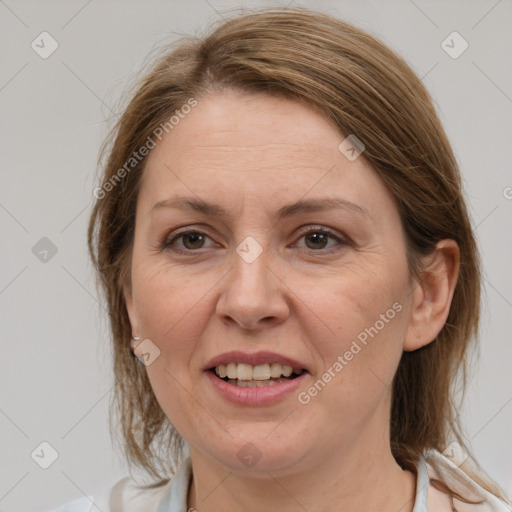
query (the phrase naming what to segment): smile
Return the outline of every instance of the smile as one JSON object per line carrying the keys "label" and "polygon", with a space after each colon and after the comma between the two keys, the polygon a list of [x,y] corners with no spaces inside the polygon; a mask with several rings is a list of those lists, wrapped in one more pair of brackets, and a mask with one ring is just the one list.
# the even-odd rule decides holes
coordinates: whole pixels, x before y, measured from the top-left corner
{"label": "smile", "polygon": [[232,385],[243,387],[261,387],[274,385],[291,380],[302,373],[303,369],[295,369],[290,366],[277,363],[263,364],[254,366],[249,364],[241,363],[229,363],[226,365],[222,364],[215,367],[214,371],[217,376]]}
{"label": "smile", "polygon": [[209,382],[208,388],[213,390],[215,397],[239,406],[261,406],[273,404],[281,401],[290,396],[300,388],[311,375],[310,370],[306,363],[283,354],[270,351],[260,351],[252,353],[244,351],[236,350],[219,354],[208,361],[203,367],[204,374]]}

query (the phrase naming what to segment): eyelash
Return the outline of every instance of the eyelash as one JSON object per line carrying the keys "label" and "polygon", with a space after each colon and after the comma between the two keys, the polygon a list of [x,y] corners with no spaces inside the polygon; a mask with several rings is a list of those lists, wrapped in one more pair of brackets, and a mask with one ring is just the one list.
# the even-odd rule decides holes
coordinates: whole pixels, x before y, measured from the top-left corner
{"label": "eyelash", "polygon": [[[320,233],[328,236],[338,242],[338,248],[334,247],[329,249],[320,249],[316,250],[312,249],[302,249],[303,252],[322,253],[330,254],[334,251],[339,250],[339,246],[344,246],[348,245],[348,241],[336,235],[331,231],[322,227],[318,227],[316,228],[312,228],[301,233],[299,239],[303,238],[303,237],[313,233]],[[164,239],[160,248],[162,250],[168,250],[180,254],[190,254],[194,252],[200,252],[201,248],[196,250],[188,249],[180,249],[174,246],[173,247],[174,242],[187,235],[195,234],[196,235],[203,235],[210,238],[206,233],[196,230],[187,230],[176,234],[173,238],[169,240],[167,235]]]}

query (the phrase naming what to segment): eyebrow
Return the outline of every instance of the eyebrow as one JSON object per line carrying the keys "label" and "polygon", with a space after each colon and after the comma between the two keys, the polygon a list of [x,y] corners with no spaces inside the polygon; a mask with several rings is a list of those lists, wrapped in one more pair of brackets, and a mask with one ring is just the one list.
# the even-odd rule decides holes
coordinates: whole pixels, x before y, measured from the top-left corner
{"label": "eyebrow", "polygon": [[[342,198],[321,198],[317,199],[303,199],[293,203],[285,205],[278,210],[276,215],[279,220],[285,219],[301,213],[307,213],[324,211],[334,209],[343,209],[353,211],[364,217],[371,217],[368,211],[363,207],[347,200]],[[207,215],[217,217],[226,222],[232,221],[234,216],[217,204],[211,203],[196,197],[192,197],[176,196],[176,197],[156,202],[151,208],[150,213],[162,207],[194,211]]]}

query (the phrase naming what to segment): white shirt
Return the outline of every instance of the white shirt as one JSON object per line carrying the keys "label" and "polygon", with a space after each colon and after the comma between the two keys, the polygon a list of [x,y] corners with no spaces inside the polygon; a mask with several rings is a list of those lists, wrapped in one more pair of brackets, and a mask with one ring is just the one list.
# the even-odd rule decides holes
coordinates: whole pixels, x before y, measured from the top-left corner
{"label": "white shirt", "polygon": [[[437,451],[429,450],[420,459],[417,466],[416,497],[413,512],[453,512],[449,496],[436,489],[430,482],[431,477],[442,481],[452,490],[470,501],[483,501],[482,505],[468,504],[454,498],[453,503],[457,512],[511,512],[512,508],[480,486],[449,459]],[[191,474],[191,462],[189,456],[183,461],[174,477],[169,484],[156,490],[139,491],[130,477],[123,478],[96,499],[85,497],[66,504],[51,512],[114,512],[187,512],[187,498]],[[431,462],[436,462],[440,473],[435,472]]]}

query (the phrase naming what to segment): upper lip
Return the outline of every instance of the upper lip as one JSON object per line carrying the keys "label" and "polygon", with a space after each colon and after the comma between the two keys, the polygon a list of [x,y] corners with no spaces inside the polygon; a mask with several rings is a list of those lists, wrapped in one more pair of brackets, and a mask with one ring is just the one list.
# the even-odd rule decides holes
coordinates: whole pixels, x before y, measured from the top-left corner
{"label": "upper lip", "polygon": [[272,352],[266,351],[261,351],[253,353],[248,353],[240,351],[231,351],[219,355],[211,359],[204,368],[204,370],[210,370],[220,365],[226,365],[230,363],[236,363],[249,364],[253,366],[276,363],[289,366],[295,369],[307,370],[305,365],[302,363],[289,357]]}

